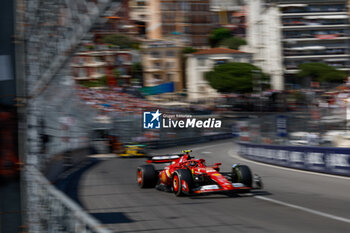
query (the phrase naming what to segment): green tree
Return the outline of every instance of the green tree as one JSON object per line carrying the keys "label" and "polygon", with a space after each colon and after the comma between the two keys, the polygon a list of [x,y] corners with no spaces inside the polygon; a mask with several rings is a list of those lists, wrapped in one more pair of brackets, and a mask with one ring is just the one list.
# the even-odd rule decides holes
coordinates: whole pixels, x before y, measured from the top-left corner
{"label": "green tree", "polygon": [[313,81],[323,83],[343,83],[347,76],[346,72],[340,71],[324,63],[304,63],[299,66],[299,72],[297,73],[297,77],[308,81]]}
{"label": "green tree", "polygon": [[220,45],[220,42],[224,40],[232,37],[232,34],[230,29],[224,28],[217,28],[212,31],[209,37],[209,40],[211,47],[216,47]]}
{"label": "green tree", "polygon": [[133,63],[132,68],[133,77],[136,81],[137,82],[142,85],[143,81],[143,70],[142,63],[140,62],[135,62],[137,63]]}
{"label": "green tree", "polygon": [[119,34],[114,34],[110,35],[107,35],[102,38],[102,43],[115,45],[120,47],[122,49],[139,49],[139,47],[140,43],[138,41],[134,40],[127,36]]}
{"label": "green tree", "polygon": [[80,82],[80,84],[86,87],[106,87],[107,85],[107,78],[108,77],[104,76],[100,78],[95,80],[89,80]]}
{"label": "green tree", "polygon": [[245,40],[239,37],[229,37],[231,38],[227,38],[221,41],[219,44],[229,48],[232,49],[236,49],[237,51],[241,45],[245,45],[247,44]]}
{"label": "green tree", "polygon": [[119,79],[120,77],[120,72],[118,68],[114,68],[116,69],[113,69],[113,74],[116,79]]}
{"label": "green tree", "polygon": [[192,47],[185,47],[184,49],[183,47],[182,53],[185,54],[193,53],[198,51],[199,50]]}
{"label": "green tree", "polygon": [[249,93],[253,92],[254,88],[257,87],[261,90],[270,85],[266,84],[269,78],[268,75],[263,73],[260,68],[248,63],[227,63],[215,66],[213,71],[208,72],[204,75],[206,79],[213,88],[222,93],[232,93],[230,92],[239,93]]}

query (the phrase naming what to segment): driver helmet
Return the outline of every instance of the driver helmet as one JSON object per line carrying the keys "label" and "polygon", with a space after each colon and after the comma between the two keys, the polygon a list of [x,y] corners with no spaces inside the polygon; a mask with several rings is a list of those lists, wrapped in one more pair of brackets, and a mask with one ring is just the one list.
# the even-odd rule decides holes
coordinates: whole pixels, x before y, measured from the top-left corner
{"label": "driver helmet", "polygon": [[189,162],[190,167],[191,166],[195,166],[197,163],[197,162],[192,160],[192,161]]}

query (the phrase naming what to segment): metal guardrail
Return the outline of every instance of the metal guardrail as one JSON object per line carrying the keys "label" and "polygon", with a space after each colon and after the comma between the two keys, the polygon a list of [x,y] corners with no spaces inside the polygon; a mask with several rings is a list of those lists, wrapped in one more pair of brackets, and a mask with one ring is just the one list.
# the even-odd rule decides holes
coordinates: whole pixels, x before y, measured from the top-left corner
{"label": "metal guardrail", "polygon": [[80,233],[110,233],[110,231],[102,226],[102,224],[88,214],[80,207],[52,185],[49,182],[33,165],[25,167],[27,177],[26,178],[31,201],[28,204],[29,217],[32,223],[36,222],[38,224],[33,224],[29,225],[29,232],[42,233],[42,232],[59,233],[63,232]]}
{"label": "metal guardrail", "polygon": [[220,133],[218,134],[203,136],[191,137],[189,138],[187,137],[168,140],[161,140],[145,142],[148,146],[148,148],[152,149],[156,149],[172,147],[180,145],[188,145],[202,143],[211,141],[216,140],[227,139],[235,137],[230,133]]}
{"label": "metal guardrail", "polygon": [[321,147],[309,146],[285,146],[261,144],[243,143],[239,143],[239,153],[245,158],[265,163],[274,164],[274,165],[304,170],[346,176],[350,176],[350,148]]}

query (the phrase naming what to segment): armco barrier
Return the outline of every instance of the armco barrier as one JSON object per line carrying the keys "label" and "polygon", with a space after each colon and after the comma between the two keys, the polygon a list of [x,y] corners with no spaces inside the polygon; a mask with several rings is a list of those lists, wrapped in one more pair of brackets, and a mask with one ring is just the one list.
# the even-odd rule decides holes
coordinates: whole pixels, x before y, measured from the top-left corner
{"label": "armco barrier", "polygon": [[350,176],[350,148],[340,148],[320,147],[298,146],[286,146],[268,145],[245,143],[239,143],[239,153],[244,157],[248,159],[280,166],[300,169],[338,175]]}
{"label": "armco barrier", "polygon": [[184,145],[188,145],[202,143],[210,141],[217,140],[226,139],[234,137],[231,133],[219,133],[221,134],[217,134],[202,136],[187,138],[181,138],[165,140],[153,141],[145,142],[145,144],[147,144],[150,149],[158,149],[171,147]]}
{"label": "armco barrier", "polygon": [[86,147],[82,148],[80,148],[69,151],[62,152],[62,153],[52,157],[47,163],[45,167],[45,169],[43,169],[43,173],[47,179],[51,182],[54,182],[58,176],[62,173],[68,168],[76,166],[80,163],[86,159],[89,154],[90,148]]}

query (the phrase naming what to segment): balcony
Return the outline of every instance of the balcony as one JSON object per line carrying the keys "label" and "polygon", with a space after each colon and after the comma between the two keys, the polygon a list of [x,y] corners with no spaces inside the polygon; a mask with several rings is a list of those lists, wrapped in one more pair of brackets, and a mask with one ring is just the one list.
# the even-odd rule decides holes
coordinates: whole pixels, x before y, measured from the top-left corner
{"label": "balcony", "polygon": [[107,74],[101,73],[94,73],[90,75],[89,78],[92,79],[98,79],[103,77]]}
{"label": "balcony", "polygon": [[313,46],[290,47],[285,47],[283,52],[283,56],[287,58],[296,58],[305,57],[303,58],[312,57],[329,57],[327,56],[336,57],[348,57],[348,49],[345,47],[333,47],[317,45],[313,45]]}
{"label": "balcony", "polygon": [[325,28],[344,27],[349,26],[349,17],[347,14],[343,15],[336,14],[338,15],[322,15],[308,16],[290,17],[286,17],[282,19],[283,29],[304,28]]}
{"label": "balcony", "polygon": [[158,66],[154,66],[154,67],[147,68],[146,67],[145,72],[164,72],[164,69],[162,67]]}
{"label": "balcony", "polygon": [[150,56],[147,58],[152,61],[162,60],[163,59],[159,56],[160,57]]}
{"label": "balcony", "polygon": [[350,26],[350,24],[333,24],[335,25],[329,24],[310,24],[303,24],[301,25],[286,25],[282,26],[282,29],[307,29],[318,28],[323,29],[327,28],[331,29],[336,28],[349,28]]}
{"label": "balcony", "polygon": [[290,56],[286,56],[283,58],[288,59],[300,59],[317,58],[339,58],[343,57],[348,59],[349,56],[350,58],[350,54],[341,54],[339,55],[330,54],[326,55],[306,55]]}
{"label": "balcony", "polygon": [[107,65],[107,63],[105,62],[98,61],[94,61],[92,62],[88,62],[84,63],[84,67],[102,67]]}
{"label": "balcony", "polygon": [[339,11],[325,12],[313,12],[307,11],[303,12],[287,13],[283,12],[280,14],[284,17],[285,16],[304,16],[308,15],[312,16],[321,15],[334,15],[335,13],[340,15],[343,14],[347,14],[347,12],[343,10]]}
{"label": "balcony", "polygon": [[337,36],[332,36],[326,37],[326,36],[322,38],[315,37],[305,38],[306,37],[300,38],[286,38],[281,40],[284,42],[289,42],[306,41],[311,41],[328,40],[346,40],[350,39],[350,37],[346,36],[336,37]]}

